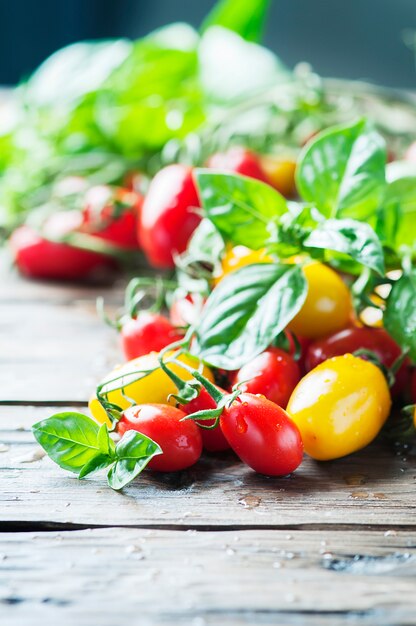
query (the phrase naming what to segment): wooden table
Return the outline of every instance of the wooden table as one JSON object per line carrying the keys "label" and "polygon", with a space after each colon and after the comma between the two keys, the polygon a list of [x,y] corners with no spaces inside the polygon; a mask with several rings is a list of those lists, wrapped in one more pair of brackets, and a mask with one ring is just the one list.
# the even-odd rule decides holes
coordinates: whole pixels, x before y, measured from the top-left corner
{"label": "wooden table", "polygon": [[100,323],[95,312],[95,297],[103,292],[112,307],[121,304],[121,286],[103,289],[30,283],[16,277],[6,266],[2,271],[0,322],[0,467],[0,622],[1,626],[56,625],[117,626],[121,624],[222,625],[259,624],[335,626],[355,624],[384,626],[416,624],[416,582],[415,456],[410,451],[396,450],[380,442],[358,454],[334,463],[316,463],[307,458],[295,475],[277,480],[259,476],[237,462],[233,454],[207,455],[192,470],[165,476],[146,473],[119,494],[108,489],[101,475],[81,482],[42,457],[30,431],[31,424],[65,407],[83,408],[94,384],[120,357],[114,332]]}

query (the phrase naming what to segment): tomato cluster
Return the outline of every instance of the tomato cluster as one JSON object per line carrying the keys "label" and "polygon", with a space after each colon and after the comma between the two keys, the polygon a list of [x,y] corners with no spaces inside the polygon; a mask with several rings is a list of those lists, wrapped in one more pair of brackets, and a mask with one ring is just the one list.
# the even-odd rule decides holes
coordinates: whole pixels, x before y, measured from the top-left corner
{"label": "tomato cluster", "polygon": [[[124,187],[115,187],[100,185],[88,188],[87,181],[79,177],[68,177],[56,184],[55,197],[66,208],[50,214],[36,228],[29,224],[18,227],[10,237],[10,245],[15,262],[20,272],[28,277],[56,280],[76,280],[88,278],[99,270],[117,267],[126,257],[126,253],[142,250],[151,266],[158,268],[174,268],[175,257],[186,249],[190,237],[201,220],[200,202],[191,167],[175,163],[160,170],[149,184],[146,195],[142,194],[144,176],[133,173],[126,178]],[[289,196],[294,193],[294,176],[295,162],[291,159],[260,155],[240,147],[234,147],[226,152],[212,155],[207,163],[208,167],[234,172],[263,181]],[[76,203],[77,209],[66,209]]]}

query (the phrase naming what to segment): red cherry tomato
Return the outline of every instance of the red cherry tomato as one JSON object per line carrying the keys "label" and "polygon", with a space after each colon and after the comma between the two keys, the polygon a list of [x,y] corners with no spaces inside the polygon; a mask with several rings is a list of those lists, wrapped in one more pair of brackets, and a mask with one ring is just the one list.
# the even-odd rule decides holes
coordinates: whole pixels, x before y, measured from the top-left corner
{"label": "red cherry tomato", "polygon": [[143,202],[143,197],[136,192],[121,188],[113,188],[103,185],[93,187],[85,194],[84,223],[84,229],[90,234],[122,248],[135,249],[139,247],[137,236],[137,223]]}
{"label": "red cherry tomato", "polygon": [[238,386],[244,392],[255,394],[262,394],[271,401],[286,409],[286,407],[292,392],[299,381],[301,377],[299,365],[288,353],[278,348],[269,348],[246,364],[237,372],[233,380],[233,384]]}
{"label": "red cherry tomato", "polygon": [[224,409],[220,419],[220,426],[231,447],[241,460],[257,472],[265,475],[278,476],[286,475],[294,471],[302,461],[303,451],[303,444],[298,428],[283,409],[263,396],[243,392],[229,407]]}
{"label": "red cherry tomato", "polygon": [[172,472],[186,469],[197,462],[202,452],[202,440],[199,427],[192,421],[181,421],[185,416],[184,412],[170,405],[152,404],[143,404],[130,407],[124,411],[117,425],[117,432],[122,436],[127,430],[135,430],[151,438],[161,447],[163,454],[153,458],[148,465],[150,469],[163,472]]}
{"label": "red cherry tomato", "polygon": [[215,169],[229,171],[259,180],[269,184],[269,180],[261,166],[260,156],[249,150],[242,147],[231,147],[228,151],[221,153],[217,153],[211,156],[207,162],[207,167]]}
{"label": "red cherry tomato", "polygon": [[[396,343],[383,328],[353,327],[345,329],[327,337],[312,343],[307,350],[306,361],[307,370],[309,371],[313,369],[318,365],[332,357],[355,352],[358,350],[363,349],[373,352],[384,366],[391,367],[401,353],[400,347]],[[409,377],[409,360],[406,358],[396,375],[396,381],[391,391],[393,395],[398,395],[403,391],[407,384]]]}
{"label": "red cherry tomato", "polygon": [[52,241],[47,238],[59,238],[77,229],[82,221],[82,215],[77,211],[66,211],[53,214],[46,222],[43,229],[44,237],[27,225],[21,226],[14,231],[10,239],[10,244],[16,264],[20,272],[28,277],[55,280],[77,280],[86,278],[95,270],[101,266],[113,265],[113,261],[103,255],[71,246],[67,244]]}
{"label": "red cherry tomato", "polygon": [[200,204],[196,188],[193,180],[191,168],[180,164],[168,166],[158,172],[150,184],[148,192],[144,201],[139,222],[139,241],[149,261],[153,266],[163,268],[174,268],[174,254],[182,253],[186,248],[189,239],[201,219],[195,210]]}
{"label": "red cherry tomato", "polygon": [[167,318],[159,314],[148,311],[143,311],[138,314],[137,318],[131,318],[122,324],[121,335],[122,348],[127,360],[131,360],[137,357],[153,352],[158,352],[170,344],[183,338],[183,336],[176,329]]}
{"label": "red cherry tomato", "polygon": [[[216,428],[209,430],[200,428],[204,448],[212,452],[217,451],[221,451],[231,448],[228,442],[225,438],[222,432],[219,423]],[[216,403],[208,393],[205,388],[201,388],[200,392],[197,398],[185,405],[181,405],[180,407],[187,415],[198,411],[216,408]],[[210,420],[204,420],[203,424],[209,426],[213,425],[215,423],[215,419]],[[221,392],[225,393],[223,389],[218,388]]]}

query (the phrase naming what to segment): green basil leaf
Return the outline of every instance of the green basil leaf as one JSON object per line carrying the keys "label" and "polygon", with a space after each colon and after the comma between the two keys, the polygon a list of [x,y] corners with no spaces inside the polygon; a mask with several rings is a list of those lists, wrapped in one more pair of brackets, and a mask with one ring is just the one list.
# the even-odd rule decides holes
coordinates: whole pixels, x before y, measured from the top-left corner
{"label": "green basil leaf", "polygon": [[211,220],[204,218],[200,223],[194,232],[188,244],[187,254],[196,259],[210,262],[214,264],[219,260],[221,255],[224,250],[224,242],[219,232]]}
{"label": "green basil leaf", "polygon": [[386,329],[389,333],[403,349],[409,348],[409,355],[414,362],[416,361],[416,269],[409,274],[403,274],[401,278],[394,284],[388,299],[386,309],[384,315],[384,324]]}
{"label": "green basil leaf", "polygon": [[329,219],[317,225],[310,235],[304,240],[303,245],[308,248],[316,248],[329,250],[348,255],[356,261],[382,275],[385,271],[384,264],[384,257],[381,243],[376,233],[370,225],[356,220],[348,219]]}
{"label": "green basil leaf", "polygon": [[298,266],[268,263],[249,265],[231,273],[223,279],[210,295],[202,312],[202,318],[196,332],[194,349],[196,354],[212,365],[229,370],[237,369],[269,346],[277,336],[287,325],[300,309],[306,297],[307,285],[302,269]]}
{"label": "green basil leaf", "polygon": [[361,120],[351,125],[335,127],[325,131],[305,147],[300,157],[296,177],[298,190],[305,200],[314,204],[327,217],[348,217],[366,221],[375,218],[376,211],[382,199],[385,187],[386,146],[383,139],[366,120]]}
{"label": "green basil leaf", "polygon": [[268,9],[270,4],[270,0],[219,0],[203,22],[201,29],[203,31],[212,26],[222,26],[239,34],[240,36],[249,41],[259,41],[261,40]]}
{"label": "green basil leaf", "polygon": [[212,170],[201,169],[196,171],[196,180],[205,215],[211,220],[224,239],[236,245],[244,245],[256,250],[262,248],[270,237],[269,224],[273,219],[284,214],[287,210],[286,200],[270,186],[257,180],[235,174],[219,173]]}
{"label": "green basil leaf", "polygon": [[[289,83],[293,79],[290,73],[279,60],[276,55],[266,48],[254,43],[247,42],[237,34],[223,27],[216,26],[207,30],[201,39],[198,51],[199,69],[199,78],[204,94],[208,100],[228,107],[232,103],[238,103],[244,98],[252,98],[253,94],[274,87],[279,84]],[[252,124],[258,123],[258,118],[252,114],[250,118]]]}
{"label": "green basil leaf", "polygon": [[100,451],[97,441],[99,426],[93,419],[82,414],[74,412],[62,412],[35,424],[32,428],[35,438],[54,462],[64,469],[76,473]]}
{"label": "green basil leaf", "polygon": [[416,169],[413,163],[413,171],[405,163],[401,169],[401,162],[389,164],[396,166],[392,168],[388,165],[387,172],[388,187],[381,217],[381,227],[387,243],[396,249],[402,246],[414,246],[416,239]]}
{"label": "green basil leaf", "polygon": [[113,458],[107,454],[99,453],[96,455],[82,467],[77,478],[82,479],[98,471],[106,468],[114,462],[114,458]]}
{"label": "green basil leaf", "polygon": [[140,474],[152,458],[158,454],[162,454],[162,450],[158,444],[146,436],[136,431],[131,430],[126,432],[116,446],[115,452],[117,460],[108,472],[108,483],[110,487],[117,490],[122,488]]}
{"label": "green basil leaf", "polygon": [[110,438],[107,425],[103,423],[100,428],[97,437],[97,444],[101,453],[108,456],[113,456],[115,453],[115,446],[114,441]]}

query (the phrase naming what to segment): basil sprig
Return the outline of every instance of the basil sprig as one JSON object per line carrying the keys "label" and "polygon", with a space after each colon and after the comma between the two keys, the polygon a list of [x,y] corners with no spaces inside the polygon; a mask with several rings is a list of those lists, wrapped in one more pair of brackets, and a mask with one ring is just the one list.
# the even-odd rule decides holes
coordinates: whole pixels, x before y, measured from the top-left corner
{"label": "basil sprig", "polygon": [[109,468],[107,476],[109,486],[117,490],[122,488],[134,479],[146,466],[153,457],[162,453],[160,446],[147,436],[135,431],[127,431],[116,445],[110,437],[106,424],[98,425],[94,420],[87,416],[76,412],[61,412],[35,424],[32,429],[36,439],[52,460],[63,469],[73,472],[81,479],[101,469]]}
{"label": "basil sprig", "polygon": [[416,363],[416,270],[414,269],[408,272],[405,272],[393,286],[388,299],[386,309],[384,315],[384,322],[386,329],[390,334],[402,348],[408,349],[410,358]]}
{"label": "basil sprig", "polygon": [[[400,267],[401,257],[413,245],[416,238],[415,225],[416,179],[408,174],[386,178],[386,148],[384,140],[367,120],[359,120],[347,126],[337,126],[322,133],[307,145],[300,156],[296,174],[297,185],[302,201],[289,202],[267,184],[246,177],[209,170],[197,170],[196,179],[204,213],[226,244],[243,245],[255,250],[265,248],[274,263],[243,268],[225,278],[209,297],[196,332],[196,349],[201,357],[211,364],[228,369],[234,369],[269,345],[297,313],[306,295],[307,286],[301,270],[281,263],[282,259],[298,254],[332,264],[336,268],[358,275],[363,272],[375,278],[365,284],[382,284],[387,264],[389,269]],[[386,314],[392,334],[404,349],[411,343],[408,320],[393,303],[393,295],[399,293],[402,304],[412,293],[411,279],[407,277],[394,286]]]}

